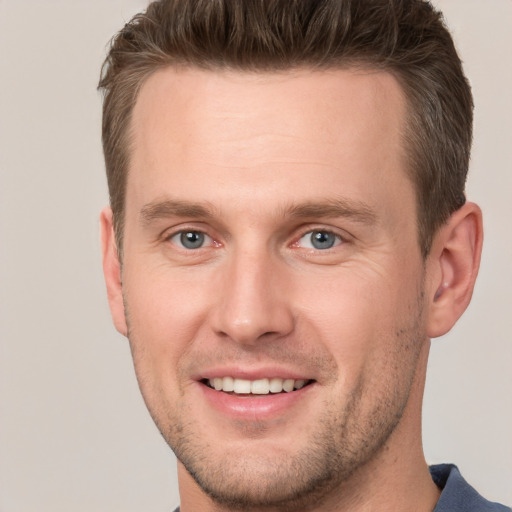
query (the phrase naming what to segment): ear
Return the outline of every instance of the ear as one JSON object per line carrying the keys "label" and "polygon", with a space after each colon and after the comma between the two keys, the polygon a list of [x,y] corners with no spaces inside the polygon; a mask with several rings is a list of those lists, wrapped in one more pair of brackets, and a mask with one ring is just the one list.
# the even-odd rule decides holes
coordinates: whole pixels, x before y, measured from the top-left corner
{"label": "ear", "polygon": [[473,203],[467,203],[459,209],[453,213],[448,222],[440,228],[435,236],[427,262],[428,282],[428,319],[427,330],[429,337],[434,338],[442,335],[450,330],[465,310],[470,302],[479,267],[483,236],[482,215],[480,208]]}
{"label": "ear", "polygon": [[105,207],[102,211],[100,217],[101,241],[102,248],[103,270],[107,289],[107,293],[112,319],[117,330],[126,337],[127,335],[127,326],[123,299],[122,288],[121,268],[115,238],[113,226],[113,215],[110,207]]}

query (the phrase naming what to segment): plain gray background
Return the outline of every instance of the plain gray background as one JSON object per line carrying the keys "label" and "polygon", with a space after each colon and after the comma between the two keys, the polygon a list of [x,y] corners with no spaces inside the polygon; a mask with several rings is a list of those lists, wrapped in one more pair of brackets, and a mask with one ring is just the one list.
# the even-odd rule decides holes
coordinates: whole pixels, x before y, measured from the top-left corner
{"label": "plain gray background", "polygon": [[[112,328],[101,274],[98,213],[107,200],[100,141],[100,97],[95,89],[107,41],[146,2],[139,0],[0,0],[0,512],[94,512],[170,511],[178,501],[174,459],[146,412],[134,377],[127,342]],[[509,59],[512,52],[512,2],[508,0],[437,0],[452,30],[474,90],[476,106],[475,141],[467,195],[484,209],[486,235],[482,266],[472,305],[451,334],[433,342],[425,402],[424,431],[426,457],[430,463],[456,461],[468,480],[489,498],[512,504],[512,95],[512,70]]]}

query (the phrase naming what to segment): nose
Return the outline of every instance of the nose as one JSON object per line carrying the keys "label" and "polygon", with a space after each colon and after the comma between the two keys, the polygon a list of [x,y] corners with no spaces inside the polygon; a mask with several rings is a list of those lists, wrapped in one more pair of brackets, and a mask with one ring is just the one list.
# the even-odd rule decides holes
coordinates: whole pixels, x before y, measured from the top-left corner
{"label": "nose", "polygon": [[270,255],[263,252],[257,254],[247,251],[231,255],[224,267],[221,278],[222,282],[219,287],[213,321],[213,327],[217,335],[229,338],[237,343],[247,345],[258,344],[265,340],[274,340],[285,336],[291,333],[294,327],[294,321],[286,271],[282,262],[278,261]]}

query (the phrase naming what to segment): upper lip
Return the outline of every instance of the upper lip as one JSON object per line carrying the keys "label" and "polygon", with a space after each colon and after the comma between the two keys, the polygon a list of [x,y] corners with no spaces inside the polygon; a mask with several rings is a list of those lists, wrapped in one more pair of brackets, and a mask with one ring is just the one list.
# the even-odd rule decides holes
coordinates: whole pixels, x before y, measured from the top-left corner
{"label": "upper lip", "polygon": [[200,381],[206,379],[229,377],[248,380],[257,380],[265,378],[276,378],[300,380],[314,380],[308,374],[299,370],[294,370],[276,366],[269,366],[249,369],[238,366],[225,366],[205,369],[192,377],[195,380]]}

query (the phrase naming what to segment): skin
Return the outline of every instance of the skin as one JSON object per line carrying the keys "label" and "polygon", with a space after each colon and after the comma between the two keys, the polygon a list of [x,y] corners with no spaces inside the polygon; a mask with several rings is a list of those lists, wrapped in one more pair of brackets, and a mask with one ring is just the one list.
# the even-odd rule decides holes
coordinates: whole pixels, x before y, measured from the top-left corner
{"label": "skin", "polygon": [[[422,259],[417,238],[415,191],[407,176],[401,129],[405,124],[406,102],[395,78],[383,72],[343,70],[317,71],[300,70],[278,74],[215,73],[190,69],[166,69],[153,74],[142,88],[133,113],[133,142],[127,187],[123,266],[118,262],[109,208],[102,212],[104,267],[113,320],[118,330],[129,337],[139,385],[152,417],[179,460],[179,479],[182,511],[275,510],[350,511],[369,510],[432,510],[440,494],[429,475],[421,447],[421,405],[430,338],[442,334],[452,327],[469,302],[478,266],[482,235],[480,209],[468,202],[437,232],[429,258]],[[218,406],[215,393],[204,386],[204,377],[234,373],[275,377],[287,372],[312,382],[276,413],[250,406],[237,414]],[[192,250],[181,245],[181,232],[205,233],[204,245]],[[314,231],[333,234],[334,245],[326,250],[313,247],[310,234]],[[242,409],[253,398],[239,398]]]}

